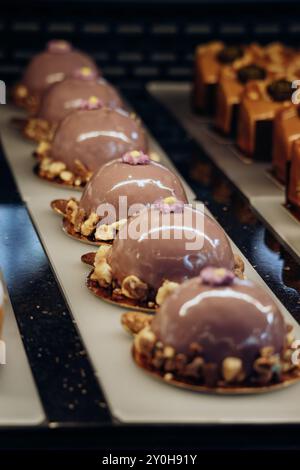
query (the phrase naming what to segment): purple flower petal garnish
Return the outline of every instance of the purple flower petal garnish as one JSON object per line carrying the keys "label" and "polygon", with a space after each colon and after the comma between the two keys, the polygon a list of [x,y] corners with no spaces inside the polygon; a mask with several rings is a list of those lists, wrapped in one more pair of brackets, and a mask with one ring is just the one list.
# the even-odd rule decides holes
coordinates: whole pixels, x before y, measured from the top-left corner
{"label": "purple flower petal garnish", "polygon": [[94,96],[92,96],[87,100],[82,99],[78,107],[79,109],[88,110],[92,110],[99,109],[104,106],[103,102],[96,97]]}
{"label": "purple flower petal garnish", "polygon": [[184,209],[184,202],[176,199],[176,197],[170,196],[168,197],[159,199],[153,203],[153,207],[161,212],[166,214],[169,213],[182,213]]}
{"label": "purple flower petal garnish", "polygon": [[209,266],[202,269],[200,274],[200,278],[203,283],[214,287],[231,285],[236,277],[233,272],[225,268],[218,268]]}
{"label": "purple flower petal garnish", "polygon": [[135,150],[127,152],[122,156],[122,162],[125,163],[132,165],[146,165],[150,163],[150,157],[146,154],[141,151]]}

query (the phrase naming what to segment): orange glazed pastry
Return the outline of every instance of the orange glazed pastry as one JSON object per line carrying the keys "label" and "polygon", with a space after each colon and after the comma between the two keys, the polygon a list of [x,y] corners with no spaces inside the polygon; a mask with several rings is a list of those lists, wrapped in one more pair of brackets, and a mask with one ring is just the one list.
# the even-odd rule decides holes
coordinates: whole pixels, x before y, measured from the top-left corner
{"label": "orange glazed pastry", "polygon": [[272,152],[272,163],[273,171],[276,177],[280,182],[285,183],[287,176],[287,163],[290,161],[293,144],[300,136],[300,125],[299,108],[292,104],[289,107],[278,112],[274,121],[273,149]]}
{"label": "orange glazed pastry", "polygon": [[292,82],[285,78],[281,78],[274,81],[268,79],[260,82],[250,82],[245,86],[239,111],[237,135],[237,145],[245,154],[256,160],[271,160],[272,148],[273,122],[277,112],[290,105],[292,93]]}
{"label": "orange glazed pastry", "polygon": [[287,48],[279,43],[272,43],[264,47],[252,45],[251,50],[251,63],[238,62],[222,68],[217,89],[216,104],[216,118],[215,123],[217,128],[226,135],[230,135],[235,136],[236,132],[238,111],[244,89],[246,84],[251,81],[256,81],[279,78],[286,72],[286,67],[291,65],[298,56],[291,49]]}
{"label": "orange glazed pastry", "polygon": [[215,109],[215,102],[217,85],[219,80],[221,70],[225,66],[241,63],[246,63],[250,61],[251,57],[251,46],[247,47],[239,46],[227,46],[222,42],[215,41],[196,48],[195,65],[194,92],[194,105],[197,110],[209,114],[213,114]]}

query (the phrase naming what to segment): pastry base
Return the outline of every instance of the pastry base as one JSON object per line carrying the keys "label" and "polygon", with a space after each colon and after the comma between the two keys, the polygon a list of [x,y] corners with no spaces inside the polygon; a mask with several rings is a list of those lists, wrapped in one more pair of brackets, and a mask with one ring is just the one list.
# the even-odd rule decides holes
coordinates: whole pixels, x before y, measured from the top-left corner
{"label": "pastry base", "polygon": [[160,372],[148,367],[143,360],[141,355],[132,347],[132,355],[136,364],[151,376],[162,381],[167,384],[175,386],[179,388],[190,390],[196,392],[223,395],[240,395],[261,394],[283,389],[300,381],[300,371],[288,374],[285,375],[283,381],[279,383],[266,386],[229,386],[223,387],[219,386],[215,387],[210,387],[203,385],[197,385],[190,382],[185,382],[174,379],[166,380]]}
{"label": "pastry base", "polygon": [[68,219],[64,218],[63,221],[62,228],[65,234],[69,236],[74,239],[86,244],[89,244],[94,246],[107,245],[112,245],[112,241],[94,241],[87,237],[75,231],[73,226]]}
{"label": "pastry base", "polygon": [[91,280],[91,272],[87,279],[86,283],[87,287],[94,295],[103,300],[109,303],[128,309],[128,308],[140,311],[147,312],[155,312],[156,308],[151,308],[147,307],[145,301],[143,304],[139,301],[134,299],[130,299],[122,295],[119,296],[117,300],[112,297],[112,290],[110,287],[108,288],[101,287],[96,281]]}

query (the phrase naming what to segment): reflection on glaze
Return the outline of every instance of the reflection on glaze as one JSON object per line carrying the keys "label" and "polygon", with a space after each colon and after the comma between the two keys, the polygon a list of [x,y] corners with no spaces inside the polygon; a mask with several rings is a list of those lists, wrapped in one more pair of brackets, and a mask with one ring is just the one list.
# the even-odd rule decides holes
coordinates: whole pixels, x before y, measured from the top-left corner
{"label": "reflection on glaze", "polygon": [[246,370],[250,368],[263,347],[273,346],[275,353],[282,353],[286,331],[283,317],[274,301],[265,290],[249,281],[234,280],[230,287],[213,287],[203,284],[199,276],[186,282],[176,289],[163,303],[152,322],[152,328],[158,339],[166,345],[173,346],[178,353],[190,354],[190,344],[199,343],[203,349],[203,356],[207,362],[212,362],[221,365],[224,358],[230,356],[242,358]]}
{"label": "reflection on glaze", "polygon": [[[216,297],[234,300],[234,299],[242,301],[247,302],[254,305],[258,310],[265,314],[270,312],[272,309],[271,305],[264,305],[257,300],[253,296],[239,292],[235,292],[233,289],[227,288],[222,290],[218,289],[205,292],[201,293],[182,305],[179,311],[179,316],[184,316],[188,314],[189,309],[194,307],[198,305],[207,299]],[[267,316],[268,322],[269,320]]]}
{"label": "reflection on glaze", "polygon": [[60,124],[55,134],[51,149],[51,158],[64,162],[71,171],[76,171],[75,160],[79,160],[91,171],[95,171],[103,164],[112,159],[119,158],[125,153],[131,150],[137,149],[147,152],[147,143],[145,134],[139,122],[126,112],[119,109],[100,108],[93,110],[79,110],[67,115]]}
{"label": "reflection on glaze", "polygon": [[118,108],[124,106],[122,101],[117,92],[109,83],[102,79],[96,78],[88,81],[73,77],[67,78],[51,87],[43,94],[39,110],[38,111],[38,117],[46,120],[52,123],[58,123],[67,115],[70,110],[74,110],[80,108],[82,102],[92,97],[97,98],[105,106],[112,108]]}
{"label": "reflection on glaze", "polygon": [[134,204],[151,204],[159,197],[175,196],[187,203],[187,199],[184,190],[180,181],[170,170],[158,163],[152,161],[143,165],[130,165],[118,159],[103,165],[94,175],[86,187],[80,202],[80,207],[84,209],[87,213],[96,212],[100,204],[112,204],[117,210],[117,218],[119,214],[119,198],[127,197],[127,206],[125,210],[126,215],[130,206]]}
{"label": "reflection on glaze", "polygon": [[[207,265],[229,268],[231,271],[234,267],[234,257],[226,235],[219,225],[205,214],[190,207],[185,206],[183,214],[167,214],[161,213],[155,209],[148,209],[143,211],[137,216],[132,218],[128,224],[121,228],[119,234],[115,240],[109,258],[114,278],[121,282],[127,275],[135,275],[155,289],[159,288],[165,279],[177,282],[181,282],[199,274],[200,270]],[[170,233],[168,237],[153,237],[149,236],[152,230],[164,233],[166,227]],[[178,225],[178,216],[182,216],[185,223],[184,228]],[[204,240],[203,237],[203,226],[200,230],[198,225],[200,215],[204,226]],[[139,232],[136,238],[130,237],[136,227]],[[198,240],[202,248],[194,249],[198,244]]]}
{"label": "reflection on glaze", "polygon": [[61,54],[53,53],[49,51],[45,51],[35,55],[29,64],[25,72],[22,82],[28,89],[32,93],[40,95],[52,84],[63,79],[67,76],[71,76],[75,69],[86,66],[97,72],[97,67],[93,60],[88,55],[76,50],[72,49]]}
{"label": "reflection on glaze", "polygon": [[101,131],[93,131],[85,133],[80,134],[77,138],[77,142],[81,142],[85,140],[94,138],[103,137],[113,138],[116,139],[124,141],[122,142],[130,143],[130,138],[123,133],[124,132],[110,131],[103,131],[99,130]]}

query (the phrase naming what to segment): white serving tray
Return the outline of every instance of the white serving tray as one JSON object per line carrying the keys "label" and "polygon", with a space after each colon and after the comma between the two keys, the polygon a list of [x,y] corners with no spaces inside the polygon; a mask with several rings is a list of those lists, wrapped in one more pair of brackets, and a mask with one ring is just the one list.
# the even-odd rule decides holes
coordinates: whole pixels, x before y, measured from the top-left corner
{"label": "white serving tray", "polygon": [[154,82],[148,85],[149,92],[162,102],[177,118],[216,164],[240,190],[245,196],[258,214],[270,227],[279,239],[291,249],[296,256],[300,259],[300,223],[284,206],[285,198],[284,189],[269,173],[270,163],[252,162],[244,157],[230,140],[222,137],[212,130],[210,121],[192,112],[190,101],[191,85],[184,83],[170,83]]}
{"label": "white serving tray", "polygon": [[[2,338],[6,346],[6,365],[0,365],[0,427],[21,426],[35,426],[40,424],[45,420],[45,416],[40,401],[31,372],[20,336],[11,304],[4,284],[5,292],[5,299],[4,310],[5,314]],[[2,280],[1,274],[0,279]]]}
{"label": "white serving tray", "polygon": [[[42,182],[32,173],[33,162],[30,154],[34,146],[22,139],[16,130],[11,127],[10,118],[16,113],[12,107],[0,110],[0,126],[4,149],[22,195],[26,202],[45,249],[62,288],[93,365],[97,377],[104,392],[114,419],[124,423],[271,423],[300,422],[300,410],[299,401],[300,383],[287,389],[264,395],[229,397],[200,394],[178,389],[157,381],[143,373],[132,361],[130,352],[132,340],[120,327],[120,316],[125,310],[101,301],[90,293],[85,286],[85,279],[89,268],[80,263],[81,254],[91,251],[91,247],[70,239],[61,231],[61,219],[49,209],[50,201],[56,198],[74,195],[74,191],[58,188]],[[248,277],[263,285],[273,295],[248,262],[247,263],[246,273]],[[283,312],[289,322],[295,326],[296,336],[300,338],[300,328],[286,310],[282,307]]]}

